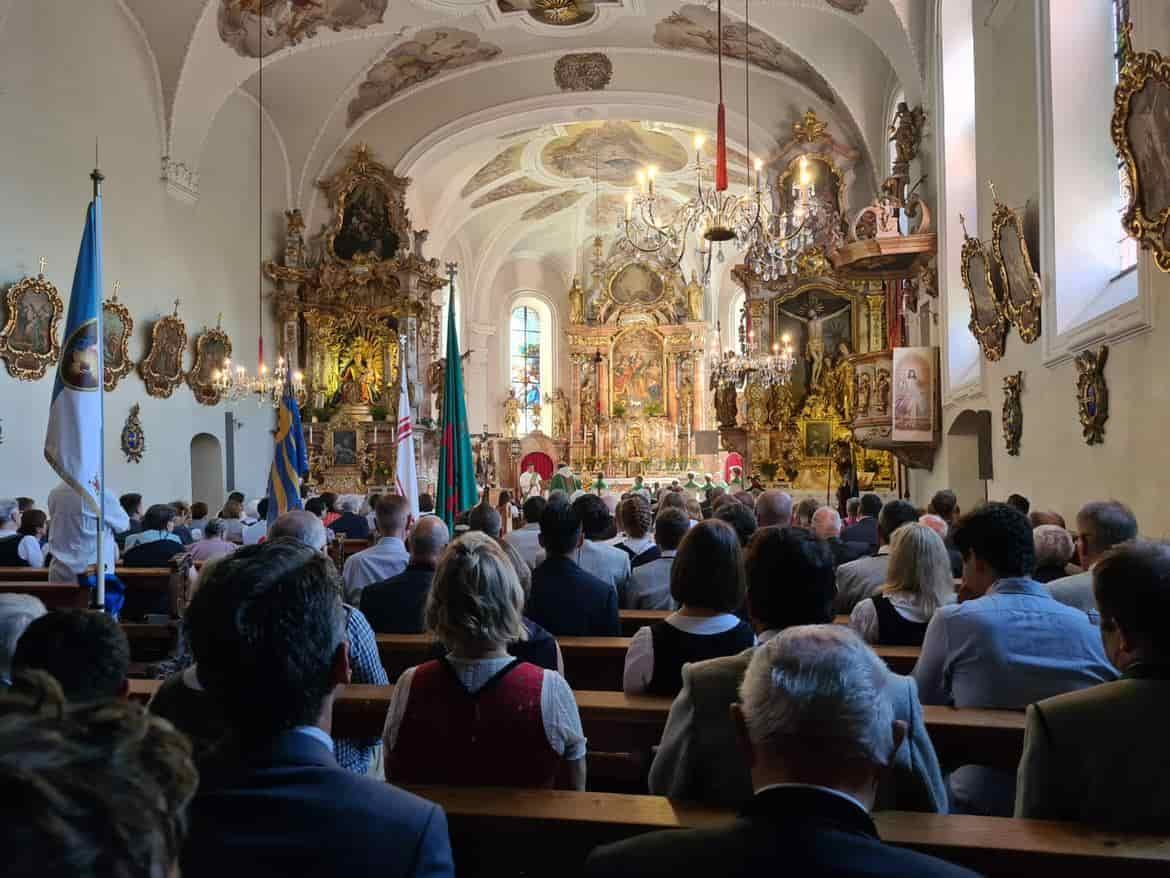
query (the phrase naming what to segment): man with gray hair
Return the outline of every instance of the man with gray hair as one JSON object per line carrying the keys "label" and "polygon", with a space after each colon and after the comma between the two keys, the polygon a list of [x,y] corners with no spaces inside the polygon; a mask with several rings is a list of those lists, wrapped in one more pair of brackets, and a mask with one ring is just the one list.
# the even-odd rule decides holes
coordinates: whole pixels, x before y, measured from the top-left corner
{"label": "man with gray hair", "polygon": [[838,511],[828,506],[820,506],[812,515],[812,533],[814,538],[828,545],[833,555],[835,569],[841,565],[860,558],[866,554],[867,548],[864,544],[846,543],[840,536],[843,524]]}
{"label": "man with gray hair", "polygon": [[26,537],[19,532],[22,514],[17,499],[0,499],[0,566],[30,567],[44,567],[44,560],[38,540],[34,537]]}
{"label": "man with gray hair", "polygon": [[892,679],[886,666],[855,634],[842,626],[820,625],[787,628],[755,650],[740,689],[742,703],[730,707],[742,749],[750,766],[754,794],[734,822],[719,828],[651,833],[593,851],[585,870],[591,876],[668,874],[758,877],[770,864],[791,875],[912,876],[970,876],[974,873],[925,855],[882,844],[870,815],[879,779],[891,767],[908,727],[896,718],[888,690]]}
{"label": "man with gray hair", "polygon": [[376,632],[391,634],[419,634],[424,632],[423,610],[439,558],[450,541],[449,531],[442,519],[435,516],[427,516],[415,524],[410,536],[410,562],[402,573],[367,587],[361,591],[361,609]]}
{"label": "man with gray hair", "polygon": [[807,538],[812,538],[813,534],[812,521],[815,514],[824,504],[815,498],[805,498],[796,505],[792,520],[792,529],[799,534]]}
{"label": "man with gray hair", "polygon": [[0,690],[11,685],[11,662],[19,639],[31,622],[46,614],[46,608],[38,598],[30,595],[5,593],[0,595]]}
{"label": "man with gray hair", "polygon": [[793,502],[791,495],[779,490],[770,489],[758,496],[755,501],[755,513],[759,528],[775,526],[788,527],[791,522]]}
{"label": "man with gray hair", "polygon": [[1091,619],[1097,621],[1097,606],[1094,598],[1091,567],[1106,551],[1114,546],[1136,540],[1138,533],[1138,522],[1129,508],[1117,501],[1093,501],[1081,508],[1076,519],[1076,549],[1083,572],[1049,582],[1046,587],[1057,601],[1088,613]]}
{"label": "man with gray hair", "polygon": [[360,513],[363,502],[362,498],[355,495],[345,495],[339,502],[339,508],[341,515],[330,524],[335,533],[342,534],[349,539],[367,539],[370,534],[370,526],[366,517]]}

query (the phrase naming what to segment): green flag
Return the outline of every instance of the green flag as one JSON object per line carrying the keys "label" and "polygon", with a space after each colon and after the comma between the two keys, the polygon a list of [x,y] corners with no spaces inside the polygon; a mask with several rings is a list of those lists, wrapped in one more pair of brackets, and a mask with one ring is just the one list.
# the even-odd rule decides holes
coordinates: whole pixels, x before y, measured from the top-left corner
{"label": "green flag", "polygon": [[452,531],[458,514],[474,506],[478,500],[463,384],[462,367],[454,313],[454,291],[452,283],[452,301],[448,308],[448,331],[444,388],[444,403],[440,426],[442,433],[438,472],[437,507],[440,516]]}

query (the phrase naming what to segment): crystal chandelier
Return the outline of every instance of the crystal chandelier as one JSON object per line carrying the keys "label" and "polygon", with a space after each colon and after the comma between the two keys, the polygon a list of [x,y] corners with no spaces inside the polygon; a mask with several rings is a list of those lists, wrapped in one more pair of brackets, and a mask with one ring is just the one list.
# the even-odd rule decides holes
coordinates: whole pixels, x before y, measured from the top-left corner
{"label": "crystal chandelier", "polygon": [[279,407],[285,392],[285,385],[291,381],[291,389],[299,403],[304,401],[305,393],[303,374],[299,371],[291,372],[283,357],[279,357],[275,370],[270,372],[266,364],[261,363],[259,374],[250,377],[243,366],[232,367],[231,359],[225,359],[222,370],[215,370],[212,375],[212,385],[223,401],[233,404],[253,397],[259,406]]}
{"label": "crystal chandelier", "polygon": [[729,351],[715,357],[710,366],[716,383],[742,386],[753,378],[765,387],[781,386],[789,384],[796,357],[790,334],[785,333],[778,342],[774,342],[769,352],[762,352],[751,325],[749,313],[746,306],[741,316],[739,352]]}

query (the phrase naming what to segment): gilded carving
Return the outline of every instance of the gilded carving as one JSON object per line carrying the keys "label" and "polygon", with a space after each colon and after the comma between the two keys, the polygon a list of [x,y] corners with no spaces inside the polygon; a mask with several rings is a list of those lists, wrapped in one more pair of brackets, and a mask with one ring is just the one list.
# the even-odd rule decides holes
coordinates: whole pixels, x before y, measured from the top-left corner
{"label": "gilded carving", "polygon": [[0,356],[4,361],[10,375],[23,381],[39,380],[60,359],[60,343],[58,337],[58,327],[64,310],[62,301],[54,285],[46,279],[43,273],[44,263],[43,259],[41,271],[36,278],[28,277],[10,287],[6,294],[7,320],[0,334]]}
{"label": "gilded carving", "polygon": [[1109,350],[1108,346],[1103,345],[1096,350],[1085,350],[1078,354],[1074,361],[1077,371],[1077,396],[1080,422],[1082,426],[1084,439],[1090,445],[1102,443],[1105,424],[1109,416],[1109,401],[1108,390],[1103,371],[1107,361]]}
{"label": "gilded carving", "polygon": [[157,321],[152,329],[150,347],[146,357],[138,365],[139,372],[146,386],[147,394],[157,398],[169,398],[184,379],[183,356],[188,340],[187,330],[177,315],[179,303],[176,299],[174,313]]}
{"label": "gilded carving", "polygon": [[232,342],[227,334],[218,325],[215,329],[205,330],[196,341],[196,356],[192,369],[186,374],[187,382],[198,402],[204,405],[217,405],[220,400],[220,394],[214,385],[214,379],[219,371],[229,367],[227,361],[232,357]]}
{"label": "gilded carving", "polygon": [[1012,456],[1018,456],[1020,452],[1020,444],[1023,426],[1023,416],[1021,400],[1022,380],[1022,372],[1006,375],[1003,382],[1004,397],[1002,411],[1002,422],[1004,439],[1007,453]]}
{"label": "gilded carving", "polygon": [[126,462],[140,463],[145,451],[145,436],[139,416],[140,408],[139,404],[134,404],[131,408],[121,434],[121,448],[126,458]]}
{"label": "gilded carving", "polygon": [[608,56],[600,52],[566,54],[557,60],[554,67],[554,79],[557,86],[563,91],[592,91],[603,90],[611,81],[613,74],[613,64]]}
{"label": "gilded carving", "polygon": [[133,371],[134,366],[129,354],[128,345],[133,330],[134,322],[128,309],[118,301],[118,291],[120,284],[115,281],[113,298],[104,302],[103,309],[103,329],[104,387],[107,392],[114,390],[121,379]]}
{"label": "gilded carving", "polygon": [[961,275],[971,303],[970,329],[975,336],[986,358],[990,361],[997,361],[1003,356],[1008,323],[991,275],[991,262],[982,241],[967,234],[964,217],[960,216],[960,220],[963,224],[965,239],[961,254]]}
{"label": "gilded carving", "polygon": [[1017,212],[997,199],[993,185],[992,192],[995,203],[992,232],[992,251],[1003,286],[1002,302],[1007,318],[1016,328],[1023,342],[1033,343],[1041,334],[1041,310],[1042,290],[1039,277],[1033,268],[1021,218]]}

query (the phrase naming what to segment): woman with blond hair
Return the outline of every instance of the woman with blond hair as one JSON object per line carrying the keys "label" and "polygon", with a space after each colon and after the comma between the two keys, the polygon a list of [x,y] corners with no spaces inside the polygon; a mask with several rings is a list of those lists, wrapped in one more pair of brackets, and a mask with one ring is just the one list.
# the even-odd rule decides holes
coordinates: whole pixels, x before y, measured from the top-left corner
{"label": "woman with blond hair", "polygon": [[511,562],[494,540],[480,532],[469,532],[451,543],[440,558],[427,600],[424,617],[428,631],[448,649],[446,656],[406,670],[396,683],[384,729],[387,780],[402,784],[434,784],[472,786],[552,787],[564,761],[572,789],[585,790],[585,740],[574,696],[562,675],[519,660],[508,653],[509,644],[529,637],[523,621],[524,593]]}
{"label": "woman with blond hair", "polygon": [[850,615],[850,626],[869,643],[887,645],[921,646],[928,623],[937,607],[953,602],[954,588],[949,556],[942,538],[932,528],[912,522],[895,530],[891,542],[887,581],[876,594],[859,602]]}

